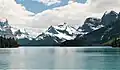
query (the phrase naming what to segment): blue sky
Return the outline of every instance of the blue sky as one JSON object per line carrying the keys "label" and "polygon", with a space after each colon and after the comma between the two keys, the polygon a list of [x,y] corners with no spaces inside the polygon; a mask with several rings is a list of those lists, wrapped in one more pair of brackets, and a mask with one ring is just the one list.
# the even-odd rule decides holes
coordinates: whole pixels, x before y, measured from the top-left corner
{"label": "blue sky", "polygon": [[[16,3],[19,4],[20,4],[26,8],[26,10],[30,11],[34,13],[39,13],[45,10],[50,9],[57,7],[58,7],[62,6],[67,5],[69,0],[61,0],[61,2],[60,3],[56,3],[48,6],[49,5],[42,4],[44,3],[39,2],[39,0],[38,1],[32,0],[16,0]],[[79,3],[85,3],[87,1],[85,0],[75,0]]]}

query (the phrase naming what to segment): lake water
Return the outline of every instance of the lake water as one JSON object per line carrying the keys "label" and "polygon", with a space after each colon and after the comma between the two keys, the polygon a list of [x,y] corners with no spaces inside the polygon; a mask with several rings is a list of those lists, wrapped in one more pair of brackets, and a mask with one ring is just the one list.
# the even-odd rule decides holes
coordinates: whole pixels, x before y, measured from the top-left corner
{"label": "lake water", "polygon": [[44,70],[42,69],[53,70],[64,70],[68,69],[73,70],[77,69],[78,70],[120,70],[120,49],[118,48],[110,48],[96,47],[98,48],[93,47],[89,47],[71,48],[55,48],[47,47],[49,48],[32,47],[19,47],[21,48],[7,49],[0,49],[0,69],[23,69],[27,70],[34,69],[39,69]]}

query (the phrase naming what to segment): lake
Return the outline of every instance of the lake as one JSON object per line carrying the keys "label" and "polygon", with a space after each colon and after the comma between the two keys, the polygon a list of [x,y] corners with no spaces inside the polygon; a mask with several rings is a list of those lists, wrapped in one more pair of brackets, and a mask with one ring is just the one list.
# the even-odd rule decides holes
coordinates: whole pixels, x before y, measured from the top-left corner
{"label": "lake", "polygon": [[44,70],[42,69],[52,70],[56,70],[60,69],[64,70],[68,69],[73,70],[77,69],[78,70],[120,70],[120,50],[119,48],[103,47],[84,47],[76,48],[70,47],[72,48],[63,47],[65,48],[55,47],[56,48],[50,47],[46,48],[42,47],[26,47],[22,46],[24,47],[10,49],[6,48],[7,49],[0,49],[0,69],[23,69],[27,70],[32,69],[39,69]]}

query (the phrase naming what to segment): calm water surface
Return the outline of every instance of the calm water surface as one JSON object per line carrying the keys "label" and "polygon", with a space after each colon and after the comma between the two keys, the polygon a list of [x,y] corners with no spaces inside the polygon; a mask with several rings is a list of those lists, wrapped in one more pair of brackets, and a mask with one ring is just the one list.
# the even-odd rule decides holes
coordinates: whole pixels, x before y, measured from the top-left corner
{"label": "calm water surface", "polygon": [[19,47],[21,48],[13,49],[0,49],[0,69],[32,69],[48,69],[50,70],[65,69],[63,70],[67,69],[76,70],[74,69],[83,70],[120,70],[120,49],[116,48],[101,48],[103,47],[95,48],[89,47],[83,48],[85,47],[79,48],[47,48],[33,47],[35,48],[29,47]]}

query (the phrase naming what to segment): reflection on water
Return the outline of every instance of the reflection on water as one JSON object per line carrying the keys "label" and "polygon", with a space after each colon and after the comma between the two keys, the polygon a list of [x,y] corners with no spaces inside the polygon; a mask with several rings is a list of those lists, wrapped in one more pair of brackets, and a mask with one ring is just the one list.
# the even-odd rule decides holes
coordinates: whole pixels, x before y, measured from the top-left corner
{"label": "reflection on water", "polygon": [[120,68],[120,49],[116,48],[40,48],[36,47],[32,48],[26,47],[28,48],[22,47],[21,48],[13,49],[0,49],[0,69],[29,69],[48,69],[52,70],[59,69],[72,69],[91,70],[114,70],[112,69],[119,70]]}

